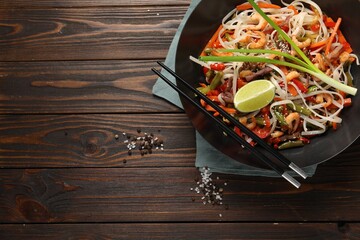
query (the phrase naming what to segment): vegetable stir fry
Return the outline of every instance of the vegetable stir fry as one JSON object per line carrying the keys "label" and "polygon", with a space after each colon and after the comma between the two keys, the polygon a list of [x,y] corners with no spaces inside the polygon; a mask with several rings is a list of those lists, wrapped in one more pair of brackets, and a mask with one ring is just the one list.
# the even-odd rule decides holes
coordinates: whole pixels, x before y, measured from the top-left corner
{"label": "vegetable stir fry", "polygon": [[[302,146],[310,142],[311,136],[322,135],[328,128],[337,129],[341,123],[341,111],[346,107],[351,106],[351,96],[356,94],[357,89],[353,87],[353,80],[350,70],[352,63],[359,65],[358,57],[354,54],[350,44],[340,30],[342,22],[341,18],[334,20],[325,14],[316,3],[310,0],[296,0],[289,4],[282,2],[284,6],[279,6],[267,1],[249,1],[239,5],[224,17],[222,23],[203,50],[199,58],[189,57],[195,62],[203,66],[206,82],[200,84],[199,90],[259,136],[278,149],[283,149]],[[265,79],[271,82],[275,87],[275,96],[270,104],[255,111],[249,112],[240,112],[234,105],[234,97],[241,88],[250,82]],[[209,111],[214,112],[215,117],[219,115],[214,109],[202,102],[203,106]],[[234,130],[252,144],[252,139],[241,133],[239,129]]]}

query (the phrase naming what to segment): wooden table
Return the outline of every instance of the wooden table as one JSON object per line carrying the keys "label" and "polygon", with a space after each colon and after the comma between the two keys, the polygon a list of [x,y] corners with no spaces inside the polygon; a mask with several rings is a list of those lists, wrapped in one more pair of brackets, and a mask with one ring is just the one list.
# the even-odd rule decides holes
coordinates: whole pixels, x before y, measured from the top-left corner
{"label": "wooden table", "polygon": [[[156,78],[149,68],[156,66],[155,61],[164,59],[174,34],[189,4],[189,0],[133,1],[117,0],[61,0],[1,0],[0,7],[0,229],[0,239],[255,239],[360,239],[360,140],[356,141],[351,147],[330,161],[320,165],[315,176],[303,182],[301,189],[297,190],[282,179],[213,174],[213,182],[223,188],[223,205],[202,204],[202,195],[190,190],[197,186],[198,170],[194,168],[195,150],[195,132],[183,111],[151,94]],[[164,140],[164,150],[154,148],[152,154],[141,155],[135,148],[129,156],[123,133],[138,137],[146,132]]]}

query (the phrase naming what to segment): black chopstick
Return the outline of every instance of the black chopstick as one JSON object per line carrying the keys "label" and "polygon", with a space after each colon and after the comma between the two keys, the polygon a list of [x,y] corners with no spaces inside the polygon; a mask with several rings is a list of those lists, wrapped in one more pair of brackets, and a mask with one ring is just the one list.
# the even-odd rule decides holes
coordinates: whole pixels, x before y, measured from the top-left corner
{"label": "black chopstick", "polygon": [[286,172],[280,167],[275,164],[258,150],[250,145],[249,143],[238,135],[231,129],[227,126],[226,126],[224,122],[215,117],[209,112],[205,109],[197,102],[190,98],[187,94],[182,91],[173,83],[163,75],[156,69],[152,68],[152,71],[158,75],[162,79],[171,87],[184,97],[200,110],[208,117],[215,121],[222,130],[229,136],[236,140],[240,144],[249,150],[253,154],[254,154],[256,158],[261,160],[272,169],[281,176],[297,188],[299,188],[301,184]]}
{"label": "black chopstick", "polygon": [[217,111],[224,117],[228,119],[231,123],[238,127],[241,131],[250,137],[267,151],[273,155],[276,158],[295,172],[305,179],[307,178],[307,174],[299,167],[294,163],[289,160],[285,157],[279,152],[269,145],[258,136],[238,121],[224,110],[217,105],[195,88],[194,88],[188,83],[179,76],[171,69],[161,62],[156,62],[173,76],[180,81],[189,89],[194,92],[194,93]]}

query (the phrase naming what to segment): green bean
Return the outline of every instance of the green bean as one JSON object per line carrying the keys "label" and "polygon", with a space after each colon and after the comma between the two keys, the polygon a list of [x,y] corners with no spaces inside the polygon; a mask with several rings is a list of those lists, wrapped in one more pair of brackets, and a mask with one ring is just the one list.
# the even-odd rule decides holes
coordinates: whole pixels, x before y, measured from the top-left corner
{"label": "green bean", "polygon": [[304,146],[304,144],[301,140],[298,140],[294,141],[289,141],[285,142],[280,145],[279,145],[278,149],[281,150],[291,148],[297,147]]}
{"label": "green bean", "polygon": [[281,113],[277,111],[274,111],[276,119],[278,120],[281,126],[288,126],[287,122],[286,124],[285,116]]}
{"label": "green bean", "polygon": [[203,51],[208,55],[211,53],[212,49],[213,48],[207,48]]}
{"label": "green bean", "polygon": [[198,87],[197,90],[201,92],[201,93],[205,95],[210,91],[210,87],[208,86],[204,86],[206,87]]}
{"label": "green bean", "polygon": [[227,41],[232,41],[233,40],[230,34],[229,33],[225,33],[225,37]]}
{"label": "green bean", "polygon": [[347,70],[345,73],[347,79],[347,83],[349,86],[353,86],[353,78],[351,74],[351,72],[350,74]]}
{"label": "green bean", "polygon": [[210,89],[213,90],[221,84],[221,80],[224,74],[223,72],[219,71],[219,73],[218,71],[212,80],[210,84]]}
{"label": "green bean", "polygon": [[308,88],[307,93],[310,93],[315,91],[319,88],[317,86],[313,85],[309,87]]}
{"label": "green bean", "polygon": [[261,126],[265,126],[265,119],[262,117],[256,117],[255,120],[256,120],[256,124]]}
{"label": "green bean", "polygon": [[305,107],[298,104],[293,103],[295,104],[294,105],[292,104],[287,104],[287,108],[288,107],[292,110],[307,116],[310,116],[311,115],[311,111]]}
{"label": "green bean", "polygon": [[214,71],[210,69],[210,70],[207,71],[205,75],[207,79],[210,79],[214,77],[215,73]]}

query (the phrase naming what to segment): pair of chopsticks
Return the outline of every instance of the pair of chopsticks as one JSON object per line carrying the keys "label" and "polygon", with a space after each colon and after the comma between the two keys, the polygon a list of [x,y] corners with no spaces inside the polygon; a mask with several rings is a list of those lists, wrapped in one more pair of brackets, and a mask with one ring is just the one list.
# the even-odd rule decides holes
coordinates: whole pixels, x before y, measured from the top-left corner
{"label": "pair of chopsticks", "polygon": [[[246,140],[241,137],[230,128],[221,120],[215,117],[209,112],[180,89],[176,85],[157,70],[154,68],[151,70],[156,74],[162,79],[171,87],[186,99],[200,110],[208,117],[215,121],[218,125],[227,135],[231,137],[247,149],[258,159],[264,162],[268,166],[298,189],[301,184],[295,179],[291,176],[282,168],[274,163],[271,159],[267,157],[255,147],[249,144]],[[232,124],[240,129],[244,133],[254,140],[254,141],[277,159],[287,166],[299,175],[305,179],[307,178],[307,174],[299,167],[297,165],[286,158],[279,152],[269,145],[254,133],[228,113],[216,104],[195,88],[194,88],[172,70],[164,64],[160,62],[157,62],[160,66],[183,84],[187,88],[192,91],[195,95],[203,100],[221,114],[225,118],[229,120]]]}

